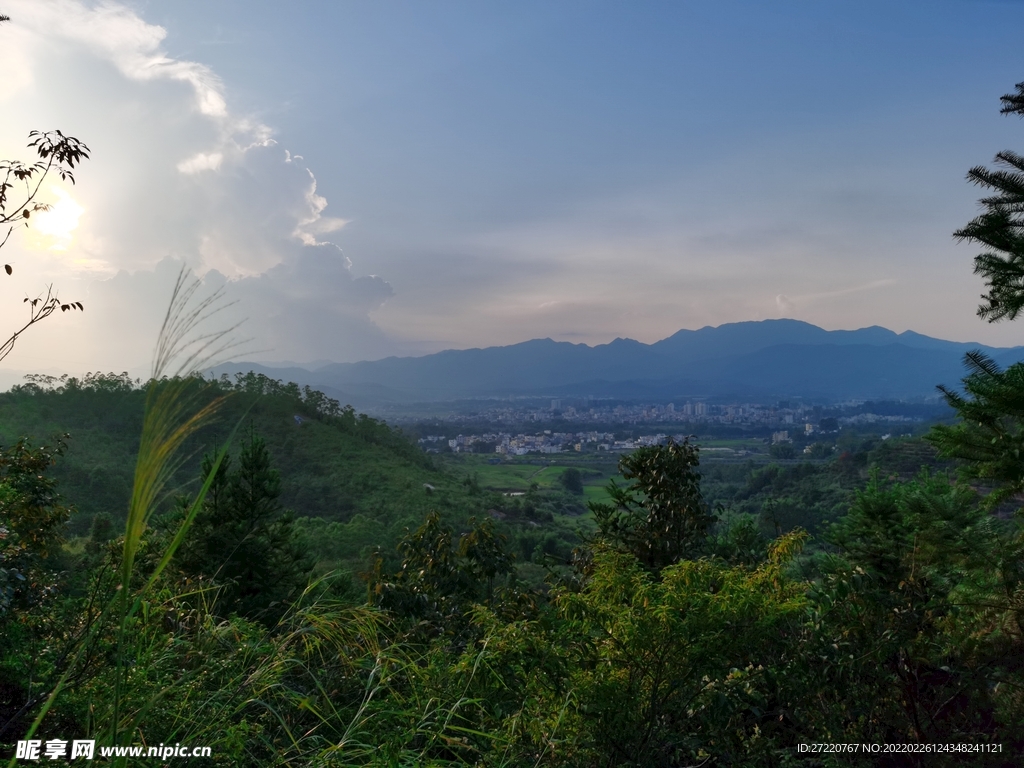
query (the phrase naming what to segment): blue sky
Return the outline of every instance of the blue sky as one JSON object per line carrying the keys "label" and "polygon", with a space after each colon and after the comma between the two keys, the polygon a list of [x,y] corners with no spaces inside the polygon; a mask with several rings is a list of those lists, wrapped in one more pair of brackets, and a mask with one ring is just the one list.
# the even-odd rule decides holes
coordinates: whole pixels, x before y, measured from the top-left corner
{"label": "blue sky", "polygon": [[0,95],[0,108],[18,117],[0,128],[1,157],[19,156],[28,129],[59,126],[86,140],[96,151],[71,195],[84,212],[60,243],[26,237],[9,248],[26,280],[49,281],[90,298],[89,320],[40,331],[36,345],[6,363],[28,369],[60,353],[72,366],[125,368],[146,361],[175,265],[185,262],[236,299],[258,357],[267,360],[351,360],[549,337],[593,344],[624,336],[652,342],[684,327],[791,316],[833,329],[879,325],[953,339],[1012,346],[1024,341],[1019,325],[987,325],[973,315],[983,286],[971,273],[972,246],[954,244],[950,233],[975,215],[978,192],[963,182],[965,172],[1006,147],[1024,151],[1024,124],[998,113],[998,97],[1024,78],[1019,36],[1024,6],[1009,2],[697,2],[649,3],[149,2],[93,4],[76,0],[6,0],[0,6],[14,21],[0,29],[0,67],[17,75]]}

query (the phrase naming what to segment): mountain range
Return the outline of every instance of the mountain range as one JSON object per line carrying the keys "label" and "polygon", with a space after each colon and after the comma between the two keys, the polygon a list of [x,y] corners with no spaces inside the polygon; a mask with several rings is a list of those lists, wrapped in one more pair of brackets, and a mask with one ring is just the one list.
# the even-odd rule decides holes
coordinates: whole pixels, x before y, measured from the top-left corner
{"label": "mountain range", "polygon": [[573,397],[582,396],[653,400],[717,397],[749,398],[800,397],[829,400],[862,399],[914,399],[936,395],[936,385],[957,386],[964,373],[963,358],[968,351],[979,350],[1004,366],[1024,360],[1024,347],[1002,348],[942,340],[909,331],[898,333],[876,326],[849,331],[829,331],[802,321],[783,319],[734,323],[679,332],[650,345],[622,337],[598,346],[538,339],[503,347],[445,351],[420,357],[396,357],[353,363],[333,363],[310,368],[242,362],[219,365],[212,374],[252,371],[315,388],[357,407],[484,397],[535,396]]}

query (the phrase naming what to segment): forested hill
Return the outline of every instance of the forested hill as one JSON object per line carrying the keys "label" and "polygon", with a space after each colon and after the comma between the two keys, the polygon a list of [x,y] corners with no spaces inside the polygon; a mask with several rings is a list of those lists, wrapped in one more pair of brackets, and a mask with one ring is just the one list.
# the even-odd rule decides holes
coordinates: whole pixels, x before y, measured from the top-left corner
{"label": "forested hill", "polygon": [[[200,403],[227,394],[216,425],[199,432],[186,451],[187,458],[177,471],[174,484],[184,494],[197,490],[201,458],[234,430],[252,427],[266,441],[273,465],[281,474],[281,504],[296,513],[345,523],[360,514],[394,525],[420,522],[428,509],[444,510],[465,495],[465,487],[435,466],[428,457],[391,427],[345,408],[313,390],[251,374],[229,383],[225,380],[196,392]],[[90,375],[84,379],[39,377],[0,395],[0,445],[9,446],[25,435],[36,445],[53,443],[60,435],[68,434],[66,453],[52,470],[62,496],[79,510],[70,523],[72,533],[85,533],[94,514],[107,511],[119,525],[127,511],[147,391],[125,374]]]}
{"label": "forested hill", "polygon": [[680,332],[650,345],[624,338],[593,347],[541,338],[509,346],[445,351],[430,355],[328,365],[310,371],[295,367],[276,369],[245,361],[219,366],[215,372],[260,371],[310,385],[364,407],[401,402],[518,395],[673,400],[729,394],[744,398],[809,397],[829,400],[918,398],[934,395],[937,384],[952,385],[963,376],[963,355],[977,349],[1005,367],[1023,358],[1024,347],[1000,348],[936,339],[909,331],[898,334],[878,326],[849,331],[828,331],[805,322],[783,319],[735,323]]}

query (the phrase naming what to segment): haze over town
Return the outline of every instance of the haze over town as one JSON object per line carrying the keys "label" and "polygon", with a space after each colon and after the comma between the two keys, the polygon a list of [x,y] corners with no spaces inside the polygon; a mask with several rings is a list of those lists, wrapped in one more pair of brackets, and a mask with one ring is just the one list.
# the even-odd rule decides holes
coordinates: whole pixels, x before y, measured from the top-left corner
{"label": "haze over town", "polygon": [[54,184],[46,192],[54,210],[7,243],[4,258],[14,266],[0,320],[13,327],[23,297],[53,284],[88,310],[38,328],[5,363],[12,375],[26,371],[145,370],[175,274],[184,263],[236,302],[225,322],[248,318],[239,336],[251,339],[247,360],[343,362],[550,338],[594,345],[627,336],[650,344],[683,328],[792,316],[834,330],[874,325],[1001,347],[1020,343],[1019,328],[985,324],[973,316],[982,282],[971,275],[972,246],[955,245],[950,233],[975,215],[977,193],[962,178],[1001,149],[1024,146],[1024,125],[998,114],[998,97],[1022,77],[1016,36],[1024,11],[1019,4],[986,2],[711,3],[414,3],[120,2],[7,0],[0,57],[0,157],[25,157],[29,130],[60,128],[93,148],[75,186]]}

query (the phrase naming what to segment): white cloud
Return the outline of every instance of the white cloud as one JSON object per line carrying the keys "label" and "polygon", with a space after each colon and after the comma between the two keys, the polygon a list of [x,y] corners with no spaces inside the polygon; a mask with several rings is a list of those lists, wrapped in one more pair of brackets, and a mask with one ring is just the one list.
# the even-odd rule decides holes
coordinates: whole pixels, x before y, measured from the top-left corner
{"label": "white cloud", "polygon": [[[322,212],[327,206],[327,200],[316,193],[316,180],[311,171],[306,170],[310,178],[310,185],[305,195],[306,202],[309,207],[309,215],[301,219],[292,234],[308,246],[318,245],[317,235],[326,234],[336,231],[344,227],[349,221],[339,218],[322,216]],[[294,159],[301,159],[301,156],[291,156],[286,153],[286,162],[290,162]]]}
{"label": "white cloud", "polygon": [[218,152],[208,153],[204,153],[200,152],[189,158],[178,163],[176,168],[181,172],[185,174],[193,174],[208,170],[216,170],[220,168],[223,160],[223,154]]}
{"label": "white cloud", "polygon": [[[8,117],[0,127],[0,157],[26,158],[25,133],[44,121],[86,141],[93,155],[77,174],[74,201],[80,218],[49,238],[67,250],[58,253],[43,244],[43,228],[8,244],[3,258],[15,264],[19,289],[31,294],[51,282],[61,287],[61,295],[85,302],[87,312],[71,321],[54,322],[20,344],[10,362],[17,367],[31,367],[33,360],[60,360],[71,369],[145,367],[175,275],[182,262],[194,267],[212,286],[222,282],[237,301],[236,314],[250,319],[244,334],[269,357],[356,359],[387,353],[391,343],[369,317],[393,292],[383,278],[359,276],[339,248],[320,239],[348,222],[326,214],[327,200],[317,193],[316,179],[301,157],[279,146],[266,124],[230,110],[222,80],[205,64],[173,58],[161,48],[167,33],[123,4],[59,0],[48,1],[6,0],[3,9],[13,20],[0,28],[0,63],[11,65],[13,76],[0,91],[0,110]],[[0,331],[17,322],[16,308],[0,305]]]}
{"label": "white cloud", "polygon": [[208,67],[199,63],[173,59],[159,48],[167,33],[164,28],[147,23],[128,7],[113,3],[92,6],[76,0],[8,0],[4,7],[17,24],[37,34],[78,43],[86,47],[96,55],[113,63],[125,77],[141,81],[166,79],[185,82],[191,85],[195,94],[194,105],[202,114],[214,117],[227,117],[227,109],[221,82]]}

